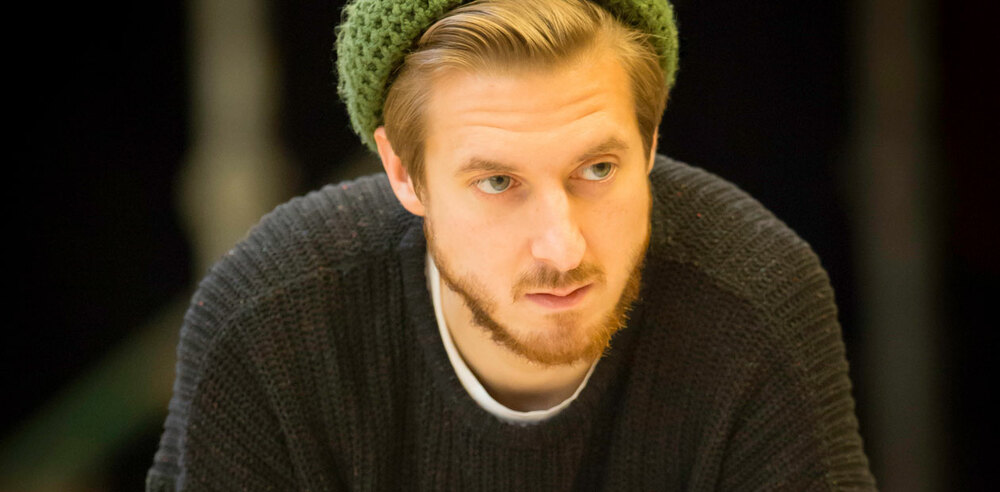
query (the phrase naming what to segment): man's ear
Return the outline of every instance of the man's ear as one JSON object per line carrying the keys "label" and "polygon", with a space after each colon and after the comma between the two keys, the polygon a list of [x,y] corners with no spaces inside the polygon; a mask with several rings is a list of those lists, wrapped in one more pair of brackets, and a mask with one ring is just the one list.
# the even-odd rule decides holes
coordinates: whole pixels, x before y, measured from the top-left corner
{"label": "man's ear", "polygon": [[657,151],[658,143],[658,127],[654,131],[651,142],[650,151],[650,155],[648,156],[647,175],[650,174],[653,168]]}
{"label": "man's ear", "polygon": [[425,208],[415,190],[412,180],[400,159],[393,149],[386,133],[384,126],[380,126],[374,132],[374,137],[381,160],[394,193],[405,209],[417,216],[425,216]]}

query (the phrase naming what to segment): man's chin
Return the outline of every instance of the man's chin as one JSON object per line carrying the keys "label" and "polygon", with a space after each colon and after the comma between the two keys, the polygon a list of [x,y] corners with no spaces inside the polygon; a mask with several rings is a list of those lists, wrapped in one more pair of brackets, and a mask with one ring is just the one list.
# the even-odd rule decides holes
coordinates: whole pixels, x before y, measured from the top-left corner
{"label": "man's chin", "polygon": [[512,332],[507,327],[492,320],[480,326],[489,332],[494,341],[512,353],[530,362],[546,366],[570,365],[581,362],[590,363],[602,355],[609,345],[611,337],[617,331],[618,323],[610,326],[605,322],[587,320],[580,313],[574,312],[548,314],[532,320],[526,320],[516,326],[532,326],[532,332]]}

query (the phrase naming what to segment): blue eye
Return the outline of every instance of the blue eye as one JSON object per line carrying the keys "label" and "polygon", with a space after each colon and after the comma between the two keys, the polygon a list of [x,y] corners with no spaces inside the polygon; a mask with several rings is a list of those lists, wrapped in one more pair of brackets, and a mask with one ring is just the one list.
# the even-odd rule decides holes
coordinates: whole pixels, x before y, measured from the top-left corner
{"label": "blue eye", "polygon": [[512,179],[510,176],[496,175],[481,180],[476,183],[477,188],[486,193],[491,194],[499,194],[509,189],[512,183]]}
{"label": "blue eye", "polygon": [[613,173],[614,169],[614,164],[607,162],[602,162],[585,167],[582,171],[582,177],[587,180],[594,181],[599,181],[605,179]]}

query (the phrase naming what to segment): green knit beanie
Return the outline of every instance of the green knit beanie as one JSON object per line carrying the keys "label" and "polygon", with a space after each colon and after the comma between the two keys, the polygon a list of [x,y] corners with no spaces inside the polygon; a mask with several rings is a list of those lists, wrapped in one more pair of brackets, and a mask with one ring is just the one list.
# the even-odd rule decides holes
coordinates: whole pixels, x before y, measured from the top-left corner
{"label": "green knit beanie", "polygon": [[[382,112],[388,90],[387,83],[419,36],[446,13],[462,4],[464,0],[354,0],[344,7],[341,24],[338,28],[336,46],[339,95],[347,107],[353,128],[367,146],[374,151],[376,147],[373,135],[374,130],[383,123]],[[650,40],[659,55],[668,88],[673,86],[678,63],[678,37],[672,6],[665,0],[593,0],[628,25],[650,34]]]}

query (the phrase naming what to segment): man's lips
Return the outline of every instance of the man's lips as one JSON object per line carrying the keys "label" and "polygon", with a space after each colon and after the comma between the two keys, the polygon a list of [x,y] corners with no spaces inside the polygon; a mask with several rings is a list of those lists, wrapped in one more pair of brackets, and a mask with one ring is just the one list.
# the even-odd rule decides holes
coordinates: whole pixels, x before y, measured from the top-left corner
{"label": "man's lips", "polygon": [[581,301],[589,291],[593,284],[588,284],[581,287],[558,289],[542,292],[538,292],[526,294],[525,298],[547,309],[562,310],[574,307],[581,302]]}

